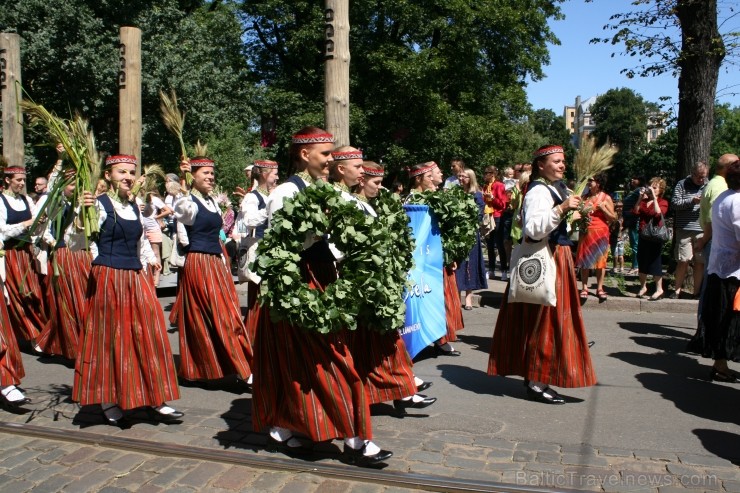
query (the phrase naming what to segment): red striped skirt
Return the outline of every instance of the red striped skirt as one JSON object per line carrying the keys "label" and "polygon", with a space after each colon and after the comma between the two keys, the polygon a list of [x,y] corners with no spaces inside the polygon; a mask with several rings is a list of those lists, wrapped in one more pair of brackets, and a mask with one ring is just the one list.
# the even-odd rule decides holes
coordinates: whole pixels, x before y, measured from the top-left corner
{"label": "red striped skirt", "polygon": [[33,261],[30,251],[30,245],[21,249],[12,249],[6,250],[5,261],[7,277],[6,286],[9,298],[8,311],[17,340],[35,340],[49,322],[48,313],[40,280],[40,276],[33,266]]}
{"label": "red striped skirt", "polygon": [[176,295],[169,314],[169,322],[171,326],[177,326],[179,316],[180,308],[180,295],[179,297],[181,276],[180,272],[182,268],[179,268],[177,273]]}
{"label": "red striped skirt", "polygon": [[464,329],[464,325],[462,313],[462,307],[460,299],[460,294],[457,285],[455,271],[446,265],[443,270],[444,295],[447,333],[446,336],[447,341],[453,342],[457,340],[456,331]]}
{"label": "red striped skirt", "polygon": [[347,332],[347,342],[355,364],[356,369],[362,380],[369,403],[373,404],[395,400],[414,395],[417,392],[412,368],[413,364],[402,339],[396,330],[385,333],[359,327],[356,331]]}
{"label": "red striped skirt", "polygon": [[180,357],[179,376],[189,380],[209,380],[222,378],[227,375],[236,374],[246,380],[251,374],[247,356],[251,359],[251,342],[248,338],[242,321],[240,305],[232,277],[223,262],[221,256],[196,252],[187,253],[185,264],[181,271],[181,284],[178,291],[179,305],[178,318]]}
{"label": "red striped skirt", "polygon": [[88,287],[86,312],[75,370],[72,398],[81,404],[116,403],[123,409],[131,409],[144,406],[158,406],[165,402],[179,398],[179,391],[172,353],[167,335],[164,315],[151,282],[146,279],[142,270],[126,270],[93,264]]}
{"label": "red striped skirt", "polygon": [[258,294],[261,286],[250,281],[247,281],[247,297],[246,314],[244,318],[244,323],[248,340],[250,341],[254,341],[256,336],[259,317],[260,306],[258,302]]}
{"label": "red striped skirt", "polygon": [[60,355],[73,360],[77,357],[78,344],[84,318],[85,298],[91,267],[92,257],[90,252],[83,250],[71,251],[66,246],[54,251],[59,276],[51,276],[47,295],[51,313],[50,322],[36,341],[45,354]]}
{"label": "red striped skirt", "polygon": [[518,375],[530,380],[565,388],[593,386],[597,383],[588,348],[588,343],[579,300],[575,274],[570,247],[558,245],[555,250],[557,306],[553,307],[532,304],[508,302],[508,285],[504,294],[494,331],[488,367],[488,375]]}
{"label": "red striped skirt", "polygon": [[[254,429],[258,431],[271,426],[280,426],[305,435],[314,441],[324,441],[336,438],[359,436],[364,439],[372,439],[369,404],[351,354],[345,342],[346,333],[324,335],[305,331],[284,321],[272,322],[266,303],[259,311],[254,349],[253,422]],[[314,264],[314,271],[302,260],[302,269],[304,277],[312,288],[320,289],[336,279],[336,270],[333,263]]]}
{"label": "red striped skirt", "polygon": [[588,228],[585,235],[582,235],[579,240],[576,257],[576,266],[580,268],[591,269],[599,269],[606,268],[609,250],[609,226],[600,221],[598,224],[592,223]]}
{"label": "red striped skirt", "polygon": [[25,374],[21,354],[14,334],[11,327],[11,323],[6,305],[3,301],[0,305],[0,386],[5,387],[11,385],[18,385]]}

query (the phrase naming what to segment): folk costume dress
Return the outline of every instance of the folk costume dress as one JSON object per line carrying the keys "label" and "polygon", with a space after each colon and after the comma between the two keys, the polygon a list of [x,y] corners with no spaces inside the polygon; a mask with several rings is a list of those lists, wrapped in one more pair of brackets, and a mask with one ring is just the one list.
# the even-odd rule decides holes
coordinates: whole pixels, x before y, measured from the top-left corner
{"label": "folk costume dress", "polygon": [[93,259],[97,254],[97,248],[94,242],[87,240],[82,229],[76,224],[77,212],[71,204],[65,203],[60,227],[65,231],[59,241],[54,244],[57,225],[52,223],[45,236],[48,242],[53,245],[52,262],[49,273],[50,280],[47,294],[50,311],[50,322],[35,342],[44,354],[59,355],[72,360],[76,359],[79,345],[79,336],[82,331],[86,306],[84,302]]}
{"label": "folk costume dress", "polygon": [[[479,232],[476,232],[476,239],[474,244],[467,259],[461,261],[455,272],[456,277],[457,287],[460,291],[471,290],[484,289],[488,288],[481,238]],[[475,192],[474,197],[475,201],[479,208],[479,222],[482,220],[485,203],[481,192]]]}
{"label": "folk costume dress", "polygon": [[[259,312],[256,338],[254,342],[254,379],[252,400],[253,406],[252,420],[256,432],[268,427],[279,427],[303,434],[314,441],[324,441],[336,438],[356,437],[372,439],[369,405],[351,353],[346,343],[343,333],[325,335],[308,331],[284,321],[271,321],[268,304],[264,304]],[[313,289],[322,290],[338,278],[334,259],[326,240],[319,240],[299,254],[302,279]],[[267,205],[268,218],[283,205],[285,199],[295,196],[312,182],[306,173],[294,175],[273,190]]]}
{"label": "folk costume dress", "polygon": [[587,204],[593,208],[590,214],[591,220],[585,234],[580,237],[577,250],[576,259],[576,267],[587,269],[599,269],[606,268],[609,249],[609,223],[605,214],[598,206],[608,198],[605,192],[600,192],[596,196],[588,198]]}
{"label": "folk costume dress", "polygon": [[180,357],[179,376],[189,380],[209,380],[222,378],[227,375],[235,374],[245,380],[252,374],[246,356],[251,353],[251,342],[247,337],[242,320],[239,302],[232,275],[224,260],[219,234],[222,224],[220,209],[212,197],[202,195],[195,189],[175,203],[175,216],[177,221],[185,226],[189,241],[184,250],[186,254],[185,264],[180,273],[180,286],[177,293]]}
{"label": "folk costume dress", "polygon": [[144,236],[137,205],[127,201],[122,203],[117,196],[104,194],[98,197],[98,209],[100,216],[99,254],[93,262],[86,299],[87,308],[74,375],[73,399],[83,405],[109,403],[115,403],[124,410],[147,406],[159,406],[165,402],[180,398],[174,362],[167,334],[164,316],[153,285],[146,277],[140,258],[141,253],[150,262],[155,262],[156,258]]}
{"label": "folk costume dress", "polygon": [[[355,367],[362,380],[365,391],[370,404],[402,399],[416,394],[416,385],[412,368],[413,364],[406,348],[405,344],[398,331],[394,330],[384,333],[361,326],[361,321],[358,321],[358,328],[350,333],[348,343],[355,363]],[[364,197],[357,196],[356,201],[365,214],[377,217],[377,213]]]}
{"label": "folk costume dress", "polygon": [[590,356],[580,304],[566,223],[554,207],[563,201],[552,186],[539,181],[531,182],[524,198],[523,215],[523,237],[535,240],[548,239],[556,265],[556,281],[557,303],[555,307],[523,303],[512,303],[508,301],[509,285],[505,291],[494,331],[488,367],[488,375],[519,375],[529,380],[566,388],[592,386],[597,382]]}
{"label": "folk costume dress", "polygon": [[[7,305],[4,298],[0,304],[0,388],[4,388],[11,385],[18,385],[25,374],[21,355],[17,341],[12,329]],[[4,292],[5,278],[5,268],[3,265],[0,271],[2,277],[0,284],[0,293]],[[0,258],[0,264],[4,264],[4,258]],[[0,249],[3,248],[1,240],[0,242]]]}
{"label": "folk costume dress", "polygon": [[0,194],[0,234],[4,236],[5,260],[7,277],[6,284],[8,299],[8,311],[16,340],[35,340],[44,329],[49,322],[48,309],[40,280],[40,275],[36,269],[32,252],[31,233],[22,223],[33,218],[36,211],[30,199],[24,195],[17,195],[8,190]]}

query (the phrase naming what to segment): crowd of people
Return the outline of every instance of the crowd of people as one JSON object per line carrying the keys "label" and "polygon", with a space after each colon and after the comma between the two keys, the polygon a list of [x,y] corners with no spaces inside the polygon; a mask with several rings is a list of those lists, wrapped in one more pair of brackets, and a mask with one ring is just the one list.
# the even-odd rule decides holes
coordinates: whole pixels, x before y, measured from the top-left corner
{"label": "crowd of people", "polygon": [[[370,405],[391,400],[399,413],[432,405],[437,399],[419,393],[432,385],[414,376],[412,361],[398,332],[371,331],[358,319],[357,328],[322,333],[274,315],[274,307],[257,299],[263,282],[245,262],[247,295],[244,317],[233,279],[230,259],[253,253],[275,226],[272,219],[292,214],[286,204],[320,180],[330,182],[338,195],[375,221],[380,213],[372,206],[385,178],[384,165],[366,159],[356,147],[335,148],[333,136],[317,127],[305,127],[293,135],[289,155],[294,174],[278,184],[278,162],[258,159],[246,168],[248,184],[235,192],[241,200],[237,212],[214,196],[218,164],[204,155],[181,161],[180,174],[167,179],[165,199],[150,190],[137,197],[136,157],[116,154],[106,158],[103,180],[95,193],[75,189],[72,169],[64,166],[63,149],[51,175],[35,181],[36,203],[24,194],[26,173],[23,167],[4,165],[4,190],[0,197],[0,232],[5,253],[3,280],[7,303],[0,306],[0,391],[4,406],[19,407],[30,402],[19,386],[24,375],[20,349],[24,344],[39,354],[60,355],[75,362],[72,398],[82,405],[99,405],[106,422],[119,426],[129,410],[145,407],[158,421],[177,422],[185,415],[169,403],[179,398],[178,380],[205,381],[234,376],[252,395],[254,429],[268,432],[268,448],[291,455],[311,454],[311,443],[342,438],[346,461],[363,466],[385,461],[393,455],[373,442]],[[648,274],[656,280],[652,299],[663,297],[662,241],[639,236],[647,224],[662,225],[669,210],[664,179],[633,180],[633,191],[622,200],[609,196],[605,174],[591,177],[586,193],[576,196],[564,185],[567,158],[561,146],[544,146],[534,152],[532,163],[504,169],[485,167],[483,186],[461,159],[452,162],[453,175],[445,181],[438,165],[430,161],[409,167],[409,194],[460,187],[476,202],[481,229],[466,259],[443,266],[447,334],[433,346],[439,355],[460,356],[451,343],[463,326],[463,311],[473,309],[472,291],[484,288],[495,275],[497,258],[501,280],[508,281],[512,249],[522,242],[547,242],[556,263],[556,306],[512,302],[505,294],[495,325],[488,366],[489,375],[523,377],[528,398],[551,405],[568,401],[552,387],[585,387],[597,384],[581,309],[593,270],[599,300],[607,299],[603,284],[610,251],[622,270],[625,245],[631,245],[633,266],[639,270],[640,296],[646,295]],[[675,188],[672,201],[680,234],[676,237],[677,283],[682,263],[693,261],[695,284],[704,286],[698,329],[690,349],[714,360],[711,379],[736,382],[727,361],[740,361],[740,325],[738,321],[740,273],[740,163],[735,155],[720,157],[715,176],[706,188],[707,166],[699,165]],[[342,268],[345,256],[329,238],[307,230],[301,247],[292,247],[302,282],[318,293],[348,274]],[[178,331],[180,362],[175,365],[163,311],[155,293],[159,272],[170,259],[178,271],[177,296],[169,318]],[[59,221],[44,221],[44,195],[60,180],[67,180]],[[90,208],[96,209],[100,233],[94,241],[86,236],[79,217]],[[575,243],[571,222],[580,216],[582,227]],[[403,185],[395,182],[391,191],[402,201]],[[488,253],[488,269],[484,260],[484,243]]]}

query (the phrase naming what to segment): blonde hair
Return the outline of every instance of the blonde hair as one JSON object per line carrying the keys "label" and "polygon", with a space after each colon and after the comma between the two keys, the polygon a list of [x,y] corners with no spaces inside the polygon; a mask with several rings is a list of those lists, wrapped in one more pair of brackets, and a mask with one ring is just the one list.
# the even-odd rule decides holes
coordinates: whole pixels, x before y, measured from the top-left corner
{"label": "blonde hair", "polygon": [[480,188],[477,182],[477,179],[474,171],[468,168],[460,172],[467,175],[469,179],[468,185],[465,191],[469,193],[475,193],[480,191]]}
{"label": "blonde hair", "polygon": [[658,184],[659,196],[662,197],[665,191],[666,187],[666,180],[662,178],[658,177],[654,177],[650,179],[649,184],[651,186],[654,184]]}

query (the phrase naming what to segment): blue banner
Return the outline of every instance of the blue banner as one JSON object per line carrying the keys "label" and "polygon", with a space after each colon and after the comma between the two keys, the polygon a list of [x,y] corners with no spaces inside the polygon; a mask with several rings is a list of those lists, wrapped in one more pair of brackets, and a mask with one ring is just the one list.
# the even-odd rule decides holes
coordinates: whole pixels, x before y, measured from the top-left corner
{"label": "blue banner", "polygon": [[440,231],[436,219],[431,215],[428,205],[405,205],[404,209],[410,218],[410,224],[415,239],[414,266],[409,275],[410,286],[403,294],[406,305],[405,325],[399,331],[412,358],[430,344],[446,334],[446,325],[443,278],[442,272],[443,264],[443,255]]}

